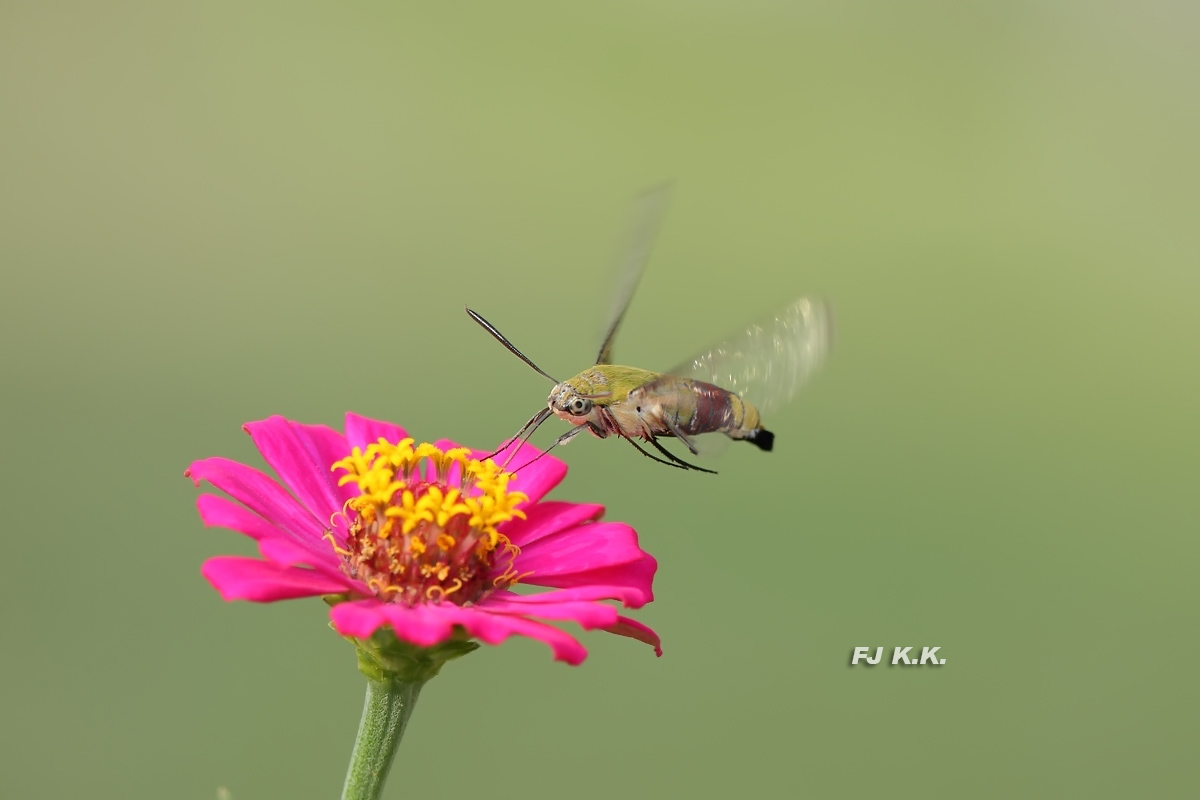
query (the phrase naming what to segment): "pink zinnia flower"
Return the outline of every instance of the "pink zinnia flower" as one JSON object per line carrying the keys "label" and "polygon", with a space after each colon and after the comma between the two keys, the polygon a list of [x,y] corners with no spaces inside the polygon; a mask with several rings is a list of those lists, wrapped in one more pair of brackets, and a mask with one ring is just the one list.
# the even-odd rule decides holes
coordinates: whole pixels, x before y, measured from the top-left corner
{"label": "pink zinnia flower", "polygon": [[[618,600],[632,609],[651,601],[656,560],[639,548],[635,531],[624,523],[599,521],[604,506],[542,500],[566,475],[566,464],[548,455],[511,474],[503,472],[480,451],[466,450],[447,440],[417,445],[396,425],[347,414],[344,435],[325,426],[300,424],[278,416],[245,425],[262,455],[285,485],[246,465],[218,457],[195,461],[185,473],[198,485],[205,479],[238,502],[216,495],[201,495],[197,503],[203,523],[239,531],[258,541],[262,559],[226,556],[206,560],[201,572],[225,598],[267,602],[302,597],[334,595],[345,598],[329,610],[333,625],[344,636],[362,640],[388,625],[399,639],[427,648],[452,638],[458,625],[473,637],[494,645],[515,633],[547,642],[556,659],[579,665],[587,650],[569,634],[538,620],[572,620],[586,629],[603,629],[652,644],[660,655],[659,639],[651,629],[621,615],[603,600]],[[511,591],[517,582],[556,589],[527,595]],[[540,452],[526,444],[511,462],[522,465]]]}

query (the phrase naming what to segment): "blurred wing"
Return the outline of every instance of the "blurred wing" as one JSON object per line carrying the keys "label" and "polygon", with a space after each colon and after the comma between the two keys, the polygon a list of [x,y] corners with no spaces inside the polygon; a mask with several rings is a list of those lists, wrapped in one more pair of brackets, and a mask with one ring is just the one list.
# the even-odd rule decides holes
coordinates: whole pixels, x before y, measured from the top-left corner
{"label": "blurred wing", "polygon": [[619,251],[619,274],[617,288],[607,321],[601,346],[595,364],[610,364],[612,347],[617,332],[642,275],[661,225],[672,189],[668,183],[646,191],[636,198],[631,209],[626,236]]}
{"label": "blurred wing", "polygon": [[824,361],[831,342],[831,322],[827,307],[817,300],[801,297],[780,310],[757,321],[733,336],[668,371],[672,374],[708,382],[738,394],[764,412],[777,408],[790,401]]}

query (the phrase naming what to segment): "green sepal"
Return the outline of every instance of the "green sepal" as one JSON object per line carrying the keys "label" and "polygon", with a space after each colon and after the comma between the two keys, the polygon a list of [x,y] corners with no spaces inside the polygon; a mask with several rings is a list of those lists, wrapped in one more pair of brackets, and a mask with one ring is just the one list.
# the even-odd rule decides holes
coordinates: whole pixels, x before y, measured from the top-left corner
{"label": "green sepal", "polygon": [[[379,682],[393,680],[420,685],[437,675],[446,662],[459,658],[479,648],[480,644],[472,640],[462,626],[455,626],[451,639],[429,647],[423,647],[398,639],[390,627],[380,628],[370,638],[362,639],[345,636],[356,647],[359,670],[370,680]],[[331,595],[323,598],[331,606],[349,599],[343,595]]]}
{"label": "green sepal", "polygon": [[390,628],[380,628],[367,640],[346,637],[356,646],[359,669],[368,679],[376,681],[397,680],[408,683],[422,684],[437,675],[444,664],[478,649],[480,645],[469,638],[461,627],[456,627],[452,638],[431,647],[421,647],[398,639]]}

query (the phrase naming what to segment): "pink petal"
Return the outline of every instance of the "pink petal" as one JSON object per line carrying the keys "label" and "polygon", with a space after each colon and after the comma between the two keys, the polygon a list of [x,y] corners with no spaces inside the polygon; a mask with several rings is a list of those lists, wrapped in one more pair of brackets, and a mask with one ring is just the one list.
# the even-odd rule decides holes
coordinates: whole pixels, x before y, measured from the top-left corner
{"label": "pink petal", "polygon": [[306,550],[283,538],[273,537],[259,541],[259,550],[264,558],[280,566],[305,566],[312,567],[314,571],[329,578],[340,582],[344,588],[340,591],[350,591],[357,594],[370,596],[374,591],[364,583],[348,576],[340,569],[340,563],[335,559],[333,563],[322,561],[315,563],[311,554]]}
{"label": "pink petal", "polygon": [[530,575],[522,578],[522,582],[529,585],[553,587],[579,587],[597,584],[619,585],[628,587],[642,593],[645,602],[640,604],[628,603],[629,608],[637,608],[653,600],[652,584],[657,565],[651,556],[647,555],[642,559],[634,562],[578,572],[551,575],[544,573]]}
{"label": "pink petal", "polygon": [[339,604],[330,610],[334,626],[341,634],[364,639],[384,624],[390,625],[398,638],[426,648],[452,637],[455,625],[461,625],[469,635],[491,644],[498,644],[512,634],[526,635],[550,644],[556,659],[578,665],[586,656],[586,650],[571,636],[553,627],[522,618],[492,614],[477,608],[462,608],[449,604],[408,607],[370,599]]}
{"label": "pink petal", "polygon": [[392,444],[397,443],[408,436],[405,429],[392,423],[364,417],[348,412],[345,418],[346,439],[349,446],[364,449],[369,445],[375,443],[381,438]]}
{"label": "pink petal", "polygon": [[283,531],[247,509],[224,497],[216,495],[202,495],[196,499],[202,521],[208,526],[225,527],[245,534],[258,541],[260,552],[269,560],[284,566],[310,566],[325,575],[341,576],[340,562],[331,543],[320,558],[308,548],[297,544]]}
{"label": "pink petal", "polygon": [[[365,639],[382,626],[390,625],[398,638],[423,647],[429,647],[444,641],[451,637],[455,623],[452,613],[442,613],[440,605],[423,604],[412,607],[391,603],[384,603],[375,598],[338,604],[331,609],[331,617],[335,628],[344,635]],[[458,608],[447,604],[445,608]]]}
{"label": "pink petal", "polygon": [[548,576],[586,572],[618,565],[629,564],[650,557],[639,548],[636,533],[632,527],[620,522],[597,522],[579,526],[544,537],[522,547],[513,567],[520,572],[533,571],[534,577],[528,583],[542,584],[542,579]]}
{"label": "pink petal", "polygon": [[534,504],[527,504],[522,506],[526,519],[517,518],[503,524],[499,530],[507,536],[511,542],[519,547],[524,547],[544,537],[587,522],[599,519],[604,512],[604,506],[592,504],[581,504],[559,501],[544,501]]}
{"label": "pink petal", "polygon": [[[222,527],[242,533],[258,541],[266,539],[285,539],[291,542],[296,542],[294,538],[286,531],[229,499],[219,495],[200,495],[197,499],[197,507],[203,523],[209,527]],[[311,562],[315,566],[317,562],[336,565],[338,561],[332,545],[327,542],[319,558],[313,550],[305,546],[305,551],[309,554]],[[339,545],[345,543],[345,521],[339,517],[338,526],[333,532],[337,538]]]}
{"label": "pink petal", "polygon": [[317,553],[327,552],[327,545],[321,538],[325,530],[324,525],[272,479],[252,468],[225,458],[215,457],[194,461],[184,473],[198,486],[201,481],[206,480],[282,530],[293,540]]}
{"label": "pink petal", "polygon": [[[508,469],[516,472],[516,477],[508,484],[512,490],[523,492],[528,495],[530,504],[538,502],[563,480],[568,470],[566,463],[551,455],[539,457],[544,452],[526,442],[520,448],[510,459]],[[514,450],[510,447],[497,454],[497,464],[508,459]]]}
{"label": "pink petal", "polygon": [[461,609],[453,604],[423,604],[411,608],[388,603],[383,613],[399,637],[417,644],[427,646],[443,641],[451,637],[456,624],[463,624],[470,636],[482,638],[481,633],[487,633],[495,639],[492,619],[477,611]]}
{"label": "pink petal", "polygon": [[302,440],[307,440],[307,446],[317,463],[330,465],[325,469],[331,477],[333,489],[338,502],[337,509],[341,510],[347,500],[359,494],[357,489],[352,483],[340,487],[336,484],[343,472],[331,470],[333,463],[349,455],[351,447],[342,433],[323,425],[314,425],[292,422],[291,424]]}
{"label": "pink petal", "polygon": [[[602,600],[619,600],[628,607],[640,607],[646,603],[641,592],[626,586],[588,585],[574,588],[548,591],[526,594],[519,594],[507,590],[493,592],[489,597],[497,597],[508,601],[534,606],[540,603],[553,603]],[[531,607],[528,613],[537,614],[536,610]]]}
{"label": "pink petal", "polygon": [[[567,472],[567,465],[553,456],[546,456],[528,466],[524,466],[542,452],[527,443],[509,461],[510,448],[497,454],[493,459],[506,470],[517,471],[517,475],[509,484],[510,490],[522,492],[529,496],[529,501],[521,506],[522,510],[528,509],[530,505],[536,503],[561,481]],[[443,451],[462,446],[450,439],[439,439],[434,444]],[[482,459],[490,454],[486,451],[471,449],[471,458]],[[451,477],[456,477],[458,472],[456,467],[451,469]]]}
{"label": "pink petal", "polygon": [[571,665],[579,665],[586,659],[587,651],[585,647],[566,632],[543,623],[518,617],[504,617],[504,634],[491,639],[480,633],[479,638],[491,644],[497,644],[512,633],[540,640],[550,646],[556,660],[563,661]]}
{"label": "pink petal", "polygon": [[500,643],[513,634],[528,636],[542,641],[550,646],[556,659],[576,666],[586,658],[587,651],[578,641],[563,631],[543,623],[517,616],[503,616],[489,613],[479,608],[463,608],[445,604],[436,607],[466,629],[469,635],[493,645]]}
{"label": "pink petal", "polygon": [[615,522],[597,522],[583,525],[544,537],[522,548],[513,565],[519,573],[533,571],[531,575],[522,577],[522,582],[529,585],[565,588],[593,585],[615,585],[631,588],[641,593],[643,604],[630,603],[630,607],[639,607],[653,599],[652,584],[657,565],[653,557],[638,548],[636,533],[630,526]]}
{"label": "pink petal", "polygon": [[605,628],[616,624],[619,618],[616,608],[597,602],[568,602],[532,604],[516,602],[493,596],[479,603],[478,608],[494,613],[524,616],[530,616],[551,620],[569,620],[577,623],[586,629]]}
{"label": "pink petal", "polygon": [[369,638],[378,628],[385,625],[387,621],[382,612],[384,604],[374,597],[361,600],[337,604],[331,608],[330,615],[334,627],[341,635],[361,639]]}
{"label": "pink petal", "polygon": [[350,453],[341,435],[323,426],[304,426],[277,415],[264,420],[245,424],[244,430],[250,434],[263,457],[284,483],[302,503],[320,519],[327,519],[342,507],[353,491],[349,486],[337,487],[337,478],[331,468],[334,462]]}
{"label": "pink petal", "polygon": [[618,617],[618,624],[603,628],[605,631],[632,638],[655,647],[656,656],[662,657],[661,641],[658,635],[649,627],[629,618],[623,617]]}
{"label": "pink petal", "polygon": [[268,538],[289,537],[287,532],[260,516],[224,496],[208,494],[197,496],[196,505],[202,521],[207,527],[223,527],[244,534],[255,540]]}
{"label": "pink petal", "polygon": [[309,570],[283,566],[258,559],[229,556],[211,558],[203,564],[201,572],[226,601],[241,599],[257,602],[272,602],[281,600],[340,593],[346,590],[345,583]]}

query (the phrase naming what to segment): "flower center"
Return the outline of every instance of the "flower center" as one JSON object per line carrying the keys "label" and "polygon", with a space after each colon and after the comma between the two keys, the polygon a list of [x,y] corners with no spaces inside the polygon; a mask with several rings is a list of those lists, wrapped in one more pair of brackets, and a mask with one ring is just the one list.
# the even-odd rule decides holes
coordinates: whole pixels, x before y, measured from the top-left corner
{"label": "flower center", "polygon": [[[494,589],[514,585],[520,577],[511,565],[519,551],[495,526],[525,514],[514,507],[529,498],[506,487],[513,475],[502,471],[492,460],[473,460],[465,447],[444,451],[427,442],[413,447],[413,438],[391,444],[382,438],[362,451],[355,446],[350,456],[335,463],[331,469],[345,471],[338,485],[354,482],[362,493],[345,504],[350,529],[345,549],[335,542],[334,549],[342,556],[346,573],[370,586],[381,600],[410,605],[447,600],[465,606]],[[504,570],[496,570],[495,561],[507,559]]]}

